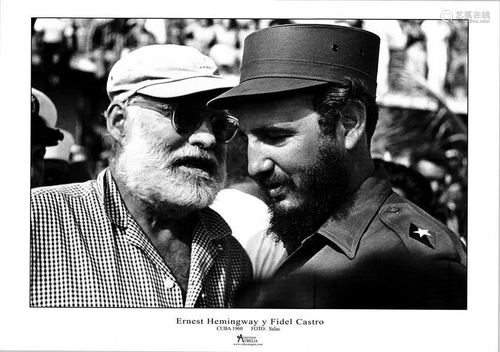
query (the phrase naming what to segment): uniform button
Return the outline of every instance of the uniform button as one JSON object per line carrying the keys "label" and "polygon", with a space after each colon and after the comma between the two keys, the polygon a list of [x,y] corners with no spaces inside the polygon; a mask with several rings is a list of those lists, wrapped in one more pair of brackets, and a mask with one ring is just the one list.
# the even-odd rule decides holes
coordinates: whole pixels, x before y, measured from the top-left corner
{"label": "uniform button", "polygon": [[165,286],[167,289],[171,289],[174,285],[174,282],[172,280],[168,279],[166,279],[165,282]]}
{"label": "uniform button", "polygon": [[399,208],[397,207],[391,207],[387,210],[392,213],[395,213],[399,212]]}

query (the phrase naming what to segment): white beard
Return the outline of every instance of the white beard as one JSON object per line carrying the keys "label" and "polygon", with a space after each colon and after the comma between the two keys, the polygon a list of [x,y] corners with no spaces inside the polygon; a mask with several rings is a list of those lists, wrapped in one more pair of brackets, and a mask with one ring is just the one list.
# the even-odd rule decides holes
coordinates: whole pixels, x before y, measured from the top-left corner
{"label": "white beard", "polygon": [[[124,184],[136,198],[144,202],[154,211],[175,214],[184,214],[207,207],[213,203],[218,192],[223,188],[226,179],[225,160],[225,155],[214,156],[215,152],[210,152],[189,144],[184,145],[178,149],[172,150],[171,146],[165,141],[165,135],[160,128],[147,127],[140,119],[129,119],[130,125],[127,135],[121,146],[117,146],[117,153],[112,162],[113,176]],[[174,161],[187,156],[211,158],[218,165],[211,174],[204,170],[177,165],[173,165]]]}

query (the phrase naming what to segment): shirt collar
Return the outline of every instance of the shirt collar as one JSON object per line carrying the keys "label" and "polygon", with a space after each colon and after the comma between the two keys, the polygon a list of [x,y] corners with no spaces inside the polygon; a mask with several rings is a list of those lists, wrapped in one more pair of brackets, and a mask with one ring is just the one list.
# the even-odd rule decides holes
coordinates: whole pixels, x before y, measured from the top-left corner
{"label": "shirt collar", "polygon": [[205,231],[212,240],[218,240],[227,236],[231,235],[232,232],[231,229],[224,219],[218,213],[208,207],[199,211],[199,216],[200,222],[203,227]]}
{"label": "shirt collar", "polygon": [[[97,194],[101,201],[104,205],[106,213],[111,222],[122,228],[126,228],[128,224],[129,218],[131,216],[122,200],[116,184],[108,167],[97,176]],[[209,208],[205,208],[198,212],[201,226],[203,227],[205,233],[213,240],[217,240],[232,234],[229,226],[218,213]]]}
{"label": "shirt collar", "polygon": [[105,211],[111,222],[122,228],[127,227],[128,219],[129,214],[118,190],[118,188],[108,167],[106,169],[100,172],[97,177],[96,188],[97,194],[102,204],[104,204]]}
{"label": "shirt collar", "polygon": [[353,196],[353,203],[348,216],[337,220],[329,220],[316,232],[338,245],[343,252],[351,259],[355,257],[358,245],[364,232],[387,198],[392,192],[391,184],[388,178],[388,174],[382,166],[378,166],[374,173],[360,186]]}

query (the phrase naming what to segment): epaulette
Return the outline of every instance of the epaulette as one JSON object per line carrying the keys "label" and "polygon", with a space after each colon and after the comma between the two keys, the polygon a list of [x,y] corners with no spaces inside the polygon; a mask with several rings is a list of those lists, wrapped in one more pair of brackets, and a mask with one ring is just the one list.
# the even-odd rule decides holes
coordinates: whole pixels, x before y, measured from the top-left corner
{"label": "epaulette", "polygon": [[398,235],[410,253],[415,255],[434,256],[453,258],[463,263],[465,262],[465,249],[463,244],[454,232],[415,205],[396,195],[391,196],[396,202],[391,202],[389,199],[389,204],[382,208],[379,214],[380,219],[384,224]]}

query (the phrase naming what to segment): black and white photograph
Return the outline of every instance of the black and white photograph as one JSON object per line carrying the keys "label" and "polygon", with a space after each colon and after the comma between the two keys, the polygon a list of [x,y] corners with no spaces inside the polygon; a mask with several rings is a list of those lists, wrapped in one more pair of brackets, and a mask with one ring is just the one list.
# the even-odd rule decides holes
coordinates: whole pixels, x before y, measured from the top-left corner
{"label": "black and white photograph", "polygon": [[[489,30],[493,48],[498,47],[498,4],[465,2],[435,5],[425,1],[426,11],[371,14],[351,6],[348,13],[308,8],[307,15],[298,11],[276,11],[283,2],[276,1],[268,13],[199,11],[122,12],[90,15],[81,11],[23,10],[18,69],[25,71],[15,86],[23,121],[23,171],[30,162],[30,181],[17,185],[24,197],[11,196],[21,209],[22,226],[8,230],[18,238],[10,250],[19,253],[16,266],[4,259],[19,295],[14,304],[4,310],[13,321],[0,319],[12,332],[0,350],[127,351],[178,351],[303,350],[314,346],[318,350],[387,351],[455,350],[492,350],[498,343],[498,142],[498,122],[498,107],[484,107],[485,95],[498,101],[498,52],[480,46],[475,29]],[[2,75],[10,79],[12,69],[5,69],[5,48],[2,52]],[[472,75],[478,69],[490,69],[489,76]],[[477,320],[487,323],[476,336]],[[4,302],[17,295],[7,291]],[[331,9],[335,2],[324,2],[322,6]],[[18,336],[33,336],[29,343]],[[13,178],[27,179],[27,172]],[[478,47],[486,54],[477,58]],[[27,119],[28,97],[31,119]]]}
{"label": "black and white photograph", "polygon": [[32,116],[37,122],[32,124],[32,164],[30,296],[31,307],[183,307],[467,309],[466,237],[467,201],[467,22],[435,20],[370,20],[142,19],[133,18],[89,19],[33,18]]}

